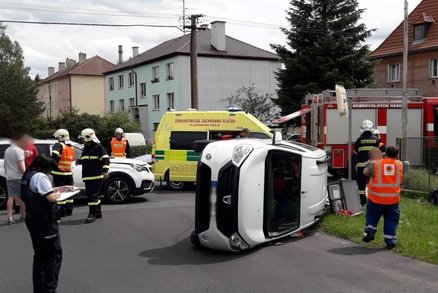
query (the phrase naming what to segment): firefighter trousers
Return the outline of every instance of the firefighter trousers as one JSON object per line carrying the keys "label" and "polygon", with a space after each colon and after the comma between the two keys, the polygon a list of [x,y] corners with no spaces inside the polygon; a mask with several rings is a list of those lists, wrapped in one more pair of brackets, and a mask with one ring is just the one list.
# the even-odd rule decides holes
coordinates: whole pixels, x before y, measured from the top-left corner
{"label": "firefighter trousers", "polygon": [[34,293],[55,293],[58,283],[58,278],[62,262],[62,251],[58,225],[56,221],[52,220],[50,215],[35,217],[30,217],[26,214],[26,225],[30,233],[31,238],[34,251],[33,268],[33,285]]}
{"label": "firefighter trousers", "polygon": [[[64,201],[58,201],[57,204],[59,205],[60,209],[60,213],[61,217],[70,216],[73,212],[74,202],[73,198],[71,198]],[[70,175],[59,175],[53,174],[53,178],[54,186],[58,187],[66,185],[74,185],[73,177]]]}
{"label": "firefighter trousers", "polygon": [[362,206],[363,206],[367,203],[366,192],[366,188],[369,178],[363,174],[363,172],[365,168],[363,167],[356,167],[357,172],[356,176],[356,180],[359,192],[360,200]]}
{"label": "firefighter trousers", "polygon": [[98,179],[96,180],[89,180],[85,181],[85,185],[87,198],[89,209],[89,214],[95,217],[96,218],[101,218],[102,216],[100,199],[99,197],[101,193],[102,184],[103,180],[102,179]]}
{"label": "firefighter trousers", "polygon": [[399,223],[400,213],[400,208],[398,203],[389,205],[375,203],[369,200],[367,204],[366,217],[366,224],[364,230],[366,234],[374,238],[376,233],[379,220],[383,215],[384,223],[384,240],[387,245],[395,245],[397,242],[397,228]]}

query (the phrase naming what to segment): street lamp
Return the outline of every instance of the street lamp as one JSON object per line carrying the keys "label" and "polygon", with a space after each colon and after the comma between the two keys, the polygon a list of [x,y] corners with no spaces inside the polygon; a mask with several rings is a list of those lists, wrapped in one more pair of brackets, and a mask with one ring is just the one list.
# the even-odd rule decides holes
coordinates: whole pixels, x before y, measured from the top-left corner
{"label": "street lamp", "polygon": [[402,108],[402,125],[401,158],[402,160],[406,160],[407,151],[406,148],[407,144],[408,128],[408,104],[407,89],[408,57],[408,0],[405,0],[404,7],[404,38],[403,61],[403,85]]}

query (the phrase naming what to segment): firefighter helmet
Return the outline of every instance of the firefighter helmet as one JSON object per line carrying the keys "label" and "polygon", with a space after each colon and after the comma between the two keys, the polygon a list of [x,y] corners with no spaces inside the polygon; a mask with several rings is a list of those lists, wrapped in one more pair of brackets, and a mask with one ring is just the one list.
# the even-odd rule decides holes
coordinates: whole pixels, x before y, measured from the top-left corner
{"label": "firefighter helmet", "polygon": [[380,139],[380,131],[378,129],[374,129],[373,132],[374,135]]}
{"label": "firefighter helmet", "polygon": [[115,131],[115,134],[123,134],[124,133],[123,129],[119,127],[119,129],[118,127]]}
{"label": "firefighter helmet", "polygon": [[374,127],[373,122],[372,122],[369,120],[364,120],[361,125],[361,132],[363,133],[367,131],[369,131],[373,133],[374,129]]}
{"label": "firefighter helmet", "polygon": [[90,128],[87,128],[83,130],[82,131],[78,138],[82,139],[85,141],[83,142],[88,142],[92,141],[96,143],[100,143],[100,142],[97,137],[94,130]]}
{"label": "firefighter helmet", "polygon": [[70,138],[68,130],[64,129],[59,129],[52,135],[59,141],[63,141],[70,140]]}

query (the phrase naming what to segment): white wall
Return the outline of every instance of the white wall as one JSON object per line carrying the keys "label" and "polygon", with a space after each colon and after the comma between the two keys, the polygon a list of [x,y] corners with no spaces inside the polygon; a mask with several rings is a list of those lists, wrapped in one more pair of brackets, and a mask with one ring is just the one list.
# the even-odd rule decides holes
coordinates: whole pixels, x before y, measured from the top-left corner
{"label": "white wall", "polygon": [[[199,78],[198,82],[199,92],[199,110],[225,110],[228,105],[226,101],[220,101],[235,93],[241,86],[248,86],[253,85],[261,94],[272,93],[276,98],[277,82],[275,78],[275,73],[281,66],[280,62],[252,60],[231,59],[203,57],[198,57],[198,74]],[[177,110],[183,110],[191,108],[190,101],[191,92],[190,89],[190,60],[189,56],[179,56],[180,95],[175,101]]]}

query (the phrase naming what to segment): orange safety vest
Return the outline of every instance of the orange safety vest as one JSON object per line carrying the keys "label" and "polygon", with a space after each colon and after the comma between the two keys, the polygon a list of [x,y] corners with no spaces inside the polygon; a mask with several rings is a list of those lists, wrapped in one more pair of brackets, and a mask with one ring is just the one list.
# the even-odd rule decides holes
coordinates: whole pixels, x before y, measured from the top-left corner
{"label": "orange safety vest", "polygon": [[374,176],[370,180],[368,187],[368,198],[373,202],[379,204],[387,204],[387,205],[399,203],[400,201],[400,196],[401,186],[403,179],[403,163],[397,159],[386,158],[381,160],[372,162],[374,165]]}
{"label": "orange safety vest", "polygon": [[71,167],[73,160],[74,162],[75,153],[74,149],[72,146],[68,146],[63,143],[59,143],[61,144],[63,148],[62,152],[61,157],[57,165],[58,168],[61,172],[52,171],[52,174],[59,175],[72,175],[72,171]]}
{"label": "orange safety vest", "polygon": [[117,157],[126,158],[126,150],[127,140],[126,138],[122,138],[122,140],[120,141],[115,137],[113,137],[112,140],[111,144],[112,154],[113,157]]}

